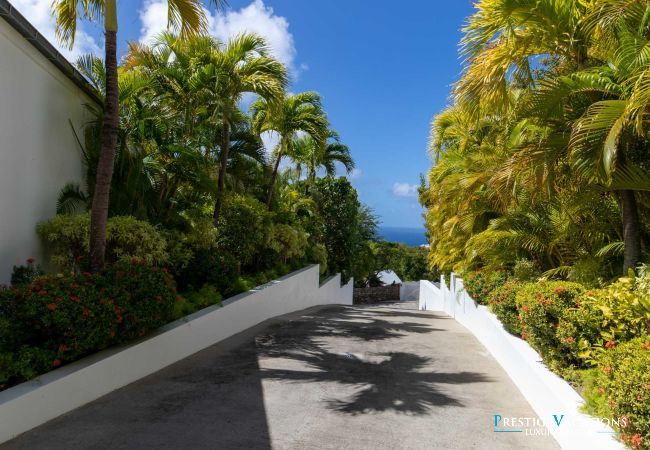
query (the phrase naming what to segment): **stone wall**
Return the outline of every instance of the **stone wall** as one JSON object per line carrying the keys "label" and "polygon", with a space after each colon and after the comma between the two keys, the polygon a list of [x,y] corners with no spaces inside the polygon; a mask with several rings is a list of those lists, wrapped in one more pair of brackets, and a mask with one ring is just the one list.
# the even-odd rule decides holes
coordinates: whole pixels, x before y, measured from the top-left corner
{"label": "stone wall", "polygon": [[400,284],[377,287],[354,288],[353,295],[353,304],[367,304],[385,301],[399,301],[400,297]]}

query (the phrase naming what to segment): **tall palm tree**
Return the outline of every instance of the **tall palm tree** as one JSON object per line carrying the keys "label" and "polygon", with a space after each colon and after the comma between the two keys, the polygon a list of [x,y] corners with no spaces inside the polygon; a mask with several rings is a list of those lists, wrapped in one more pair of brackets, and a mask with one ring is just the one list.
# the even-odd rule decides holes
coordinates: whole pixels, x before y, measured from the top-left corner
{"label": "tall palm tree", "polygon": [[266,202],[269,210],[271,207],[275,182],[282,157],[293,155],[295,139],[300,132],[312,137],[318,146],[323,146],[328,134],[328,121],[323,108],[320,95],[315,92],[303,92],[298,94],[285,96],[280,103],[272,103],[264,99],[260,99],[251,105],[252,117],[252,129],[259,134],[266,132],[276,132],[280,139],[274,153],[274,163],[268,186]]}
{"label": "tall palm tree", "polygon": [[[119,106],[117,48],[118,17],[117,12],[117,0],[54,0],[52,5],[56,19],[57,37],[72,48],[76,36],[77,22],[83,18],[94,20],[103,17],[105,40],[105,64],[106,70],[105,97],[105,111],[103,119],[100,157],[98,163],[97,173],[91,212],[90,243],[90,259],[92,270],[99,270],[104,267],[106,240],[106,227],[110,198],[110,192],[119,123]],[[201,0],[168,0],[168,26],[179,30],[181,37],[187,37],[204,30],[206,25],[206,20]],[[218,7],[222,0],[212,0]]]}
{"label": "tall palm tree", "polygon": [[336,162],[341,163],[349,174],[355,167],[354,161],[351,156],[349,147],[341,143],[338,134],[333,131],[329,131],[329,140],[318,142],[309,135],[299,136],[294,143],[294,153],[293,158],[299,171],[302,171],[303,165],[306,169],[305,192],[308,195],[310,187],[315,181],[319,169],[323,168],[328,176],[334,176],[336,172]]}
{"label": "tall palm tree", "polygon": [[213,221],[217,225],[225,193],[225,186],[231,143],[231,131],[236,117],[240,117],[239,103],[246,92],[256,94],[269,104],[274,104],[281,99],[288,81],[287,69],[284,65],[269,55],[269,48],[265,39],[255,33],[243,33],[229,40],[227,44],[218,44],[212,55],[209,63],[202,68],[202,77],[206,80],[205,89],[210,94],[207,100],[212,110],[212,121],[222,127],[220,135],[220,159],[216,199],[213,214]]}

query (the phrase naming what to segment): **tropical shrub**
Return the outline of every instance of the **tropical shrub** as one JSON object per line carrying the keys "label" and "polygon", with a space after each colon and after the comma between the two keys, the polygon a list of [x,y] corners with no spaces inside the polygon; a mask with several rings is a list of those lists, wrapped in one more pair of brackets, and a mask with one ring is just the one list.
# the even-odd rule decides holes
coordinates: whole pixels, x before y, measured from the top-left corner
{"label": "tropical shrub", "polygon": [[171,318],[176,296],[173,280],[165,271],[136,260],[130,262],[119,262],[103,271],[95,274],[86,273],[72,276],[49,276],[38,278],[33,284],[2,290],[0,296],[3,312],[3,319],[0,323],[0,339],[3,344],[0,357],[0,384],[21,381],[95,351],[144,335],[168,322]]}
{"label": "tropical shrub", "polygon": [[589,387],[589,391],[586,395],[591,412],[602,417],[614,417],[625,418],[625,422],[619,430],[625,443],[633,447],[646,449],[650,448],[650,369],[650,336],[645,336],[602,350],[598,356],[598,367],[593,371],[595,378]]}
{"label": "tropical shrub", "polygon": [[[106,260],[109,264],[118,261],[127,261],[133,258],[143,260],[150,264],[161,265],[167,263],[166,241],[157,228],[147,222],[141,221],[128,216],[109,217],[107,225]],[[39,223],[37,227],[37,232],[51,253],[52,262],[65,271],[78,273],[88,267],[90,218],[89,214],[73,216],[58,215],[48,221]]]}
{"label": "tropical shrub", "polygon": [[463,280],[463,285],[468,294],[479,304],[487,304],[489,294],[495,289],[505,283],[508,277],[507,273],[503,270],[486,270],[475,270],[464,275]]}
{"label": "tropical shrub", "polygon": [[533,261],[526,259],[520,259],[515,262],[513,269],[513,278],[521,282],[528,282],[533,281],[540,277],[541,273],[536,263]]}
{"label": "tropical shrub", "polygon": [[268,244],[269,248],[274,251],[283,263],[295,258],[302,258],[305,253],[307,245],[307,234],[302,230],[286,224],[276,224],[271,227],[269,243]]}
{"label": "tropical shrub", "polygon": [[267,244],[270,231],[270,216],[265,206],[254,198],[237,194],[232,194],[226,200],[217,225],[217,246],[221,251],[232,255],[244,266],[252,263],[255,257]]}
{"label": "tropical shrub", "polygon": [[522,284],[515,280],[510,280],[493,290],[488,296],[488,304],[491,310],[499,319],[507,331],[518,336],[522,333],[516,298],[517,292]]}
{"label": "tropical shrub", "polygon": [[538,351],[549,365],[563,367],[575,362],[564,352],[565,342],[561,341],[556,332],[561,318],[571,309],[579,305],[579,296],[584,292],[584,288],[579,284],[570,282],[554,281],[544,281],[536,283],[526,283],[519,288],[516,295],[516,300],[521,319],[521,337],[529,342],[531,346]]}
{"label": "tropical shrub", "polygon": [[33,257],[26,260],[26,265],[15,266],[14,265],[10,280],[11,285],[18,285],[29,284],[36,280],[40,276],[44,275],[44,272],[40,266],[41,265],[35,265]]}
{"label": "tropical shrub", "polygon": [[327,250],[323,244],[317,243],[308,243],[305,255],[305,259],[308,264],[319,264],[319,270],[320,274],[324,274],[328,271],[327,261],[328,259]]}
{"label": "tropical shrub", "polygon": [[197,291],[191,291],[184,294],[174,305],[173,318],[175,319],[179,319],[209,306],[216,304],[221,304],[222,296],[212,285],[207,284]]}
{"label": "tropical shrub", "polygon": [[178,284],[183,289],[193,289],[200,290],[205,284],[209,284],[226,296],[229,292],[231,287],[239,274],[239,264],[235,257],[223,251],[214,248],[212,249],[202,249],[194,251],[192,258],[185,269],[181,271],[177,277]]}

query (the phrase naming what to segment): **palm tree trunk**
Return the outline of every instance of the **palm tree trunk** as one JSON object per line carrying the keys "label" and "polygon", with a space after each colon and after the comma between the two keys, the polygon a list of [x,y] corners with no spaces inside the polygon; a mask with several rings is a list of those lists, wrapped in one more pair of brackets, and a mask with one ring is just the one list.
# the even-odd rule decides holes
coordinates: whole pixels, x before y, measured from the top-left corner
{"label": "palm tree trunk", "polygon": [[90,239],[90,256],[91,270],[96,271],[101,270],[105,263],[106,237],[106,229],[110,199],[110,191],[116,150],[119,121],[119,101],[117,63],[117,21],[115,7],[115,0],[108,0],[106,4],[105,19],[105,56],[106,76],[105,109],[102,130],[101,152],[98,163],[95,187],[91,210]]}
{"label": "palm tree trunk", "polygon": [[282,153],[280,152],[277,157],[274,166],[269,183],[269,187],[268,187],[266,203],[268,210],[271,210],[271,206],[273,195],[275,181],[277,177],[278,170],[281,158],[282,158]]}
{"label": "palm tree trunk", "polygon": [[218,181],[217,198],[214,209],[213,216],[213,222],[215,226],[217,225],[223,203],[225,192],[225,181],[229,154],[230,140],[230,130],[228,122],[224,119],[223,128],[223,139],[219,174]]}
{"label": "palm tree trunk", "polygon": [[634,191],[632,190],[619,190],[621,205],[623,229],[624,251],[624,274],[627,274],[629,269],[635,269],[640,259],[640,230],[637,204]]}

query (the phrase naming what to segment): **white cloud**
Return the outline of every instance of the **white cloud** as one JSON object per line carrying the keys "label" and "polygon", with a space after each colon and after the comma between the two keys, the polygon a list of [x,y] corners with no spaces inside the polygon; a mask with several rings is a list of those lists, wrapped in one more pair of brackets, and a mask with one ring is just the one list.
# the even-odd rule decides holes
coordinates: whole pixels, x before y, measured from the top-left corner
{"label": "white cloud", "polygon": [[360,178],[362,174],[362,172],[360,169],[356,168],[355,168],[348,174],[348,178],[351,180],[355,180]]}
{"label": "white cloud", "polygon": [[414,184],[395,182],[392,189],[393,194],[399,197],[417,197],[418,193],[418,186]]}
{"label": "white cloud", "polygon": [[88,53],[93,53],[100,56],[104,56],[102,50],[93,37],[83,30],[83,25],[78,26],[74,45],[71,50],[65,45],[61,45],[57,39],[55,33],[55,20],[52,14],[52,0],[11,0],[12,5],[49,41],[69,60],[74,62],[78,56]]}
{"label": "white cloud", "polygon": [[[225,42],[231,37],[243,32],[255,32],[266,38],[275,57],[286,65],[295,77],[302,70],[307,70],[307,66],[303,64],[297,67],[295,62],[296,52],[293,36],[289,31],[289,23],[285,17],[276,15],[271,7],[266,6],[262,0],[254,0],[251,4],[239,10],[228,10],[214,14],[206,10],[208,21],[208,26],[210,34]],[[146,42],[167,28],[167,11],[166,0],[146,0],[140,12],[141,27],[140,42]]]}

